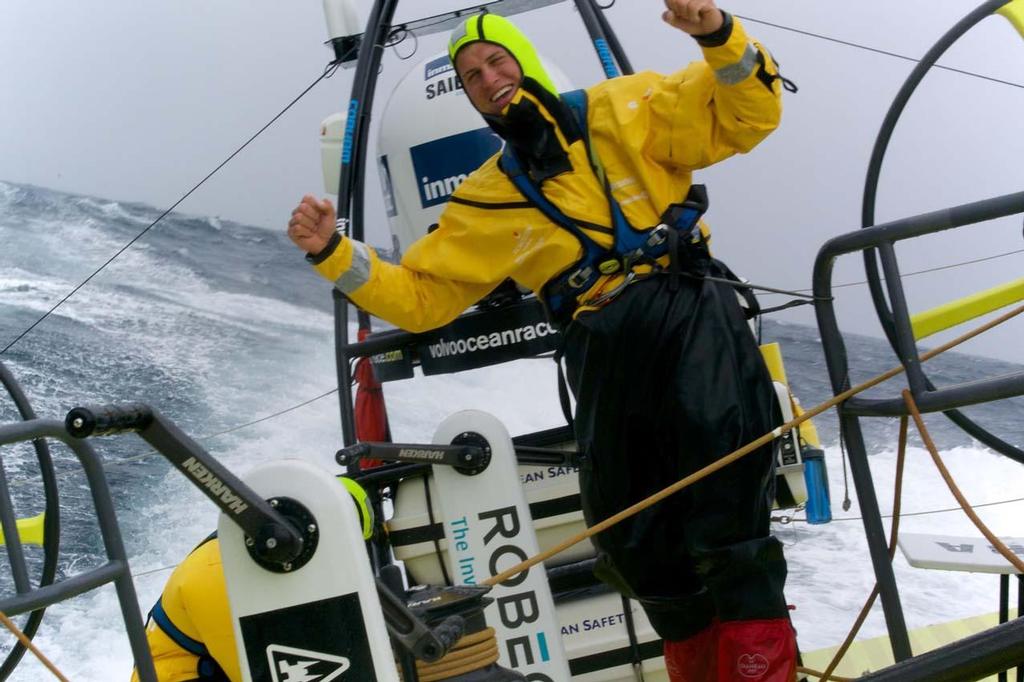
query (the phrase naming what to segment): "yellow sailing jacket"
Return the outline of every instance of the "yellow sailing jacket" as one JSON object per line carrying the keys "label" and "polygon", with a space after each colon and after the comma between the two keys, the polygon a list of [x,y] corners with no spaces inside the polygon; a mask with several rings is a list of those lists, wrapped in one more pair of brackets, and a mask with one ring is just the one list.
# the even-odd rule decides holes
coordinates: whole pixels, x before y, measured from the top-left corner
{"label": "yellow sailing jacket", "polygon": [[[648,72],[607,80],[588,89],[588,125],[592,148],[629,223],[640,230],[654,226],[669,204],[683,200],[690,188],[692,171],[710,165],[739,152],[747,152],[777,127],[781,113],[781,88],[773,60],[760,45],[751,42],[737,20],[728,39],[720,46],[702,48],[705,59],[669,76]],[[361,308],[410,332],[425,331],[448,323],[508,277],[537,293],[549,279],[573,266],[583,254],[578,239],[530,206],[498,166],[499,153],[487,161],[458,187],[440,218],[437,229],[413,243],[398,265],[385,263],[365,244],[346,238],[329,254],[321,254],[315,268]],[[560,141],[567,150],[574,170],[543,181],[545,196],[601,246],[611,246],[611,219],[603,185],[592,169],[583,139],[568,145],[559,132]],[[606,276],[590,290],[595,294],[615,286]],[[517,97],[533,97],[520,88]]]}
{"label": "yellow sailing jacket", "polygon": [[[152,615],[147,624],[146,634],[159,682],[195,682],[206,679],[240,681],[241,677],[218,541],[213,538],[197,547],[173,572],[164,589],[158,604],[166,616],[165,625],[173,634],[164,629]],[[130,682],[138,682],[138,672],[134,670]]]}

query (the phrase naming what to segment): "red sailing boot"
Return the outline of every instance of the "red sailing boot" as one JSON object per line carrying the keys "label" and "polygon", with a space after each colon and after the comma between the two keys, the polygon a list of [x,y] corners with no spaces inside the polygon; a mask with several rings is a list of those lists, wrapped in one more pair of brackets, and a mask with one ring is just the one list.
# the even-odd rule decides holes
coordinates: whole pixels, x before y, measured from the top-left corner
{"label": "red sailing boot", "polygon": [[687,639],[674,641],[665,640],[663,644],[664,657],[670,682],[716,682],[717,631],[718,623],[716,619],[712,624]]}
{"label": "red sailing boot", "polygon": [[792,682],[795,678],[797,653],[794,631],[787,617],[775,619],[721,622],[718,626],[718,653],[717,658],[718,682]]}

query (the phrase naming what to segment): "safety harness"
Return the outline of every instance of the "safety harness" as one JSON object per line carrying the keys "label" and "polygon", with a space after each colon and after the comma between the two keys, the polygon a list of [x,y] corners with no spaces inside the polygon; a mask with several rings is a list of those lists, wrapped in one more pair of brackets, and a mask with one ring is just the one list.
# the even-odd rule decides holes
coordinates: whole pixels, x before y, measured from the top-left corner
{"label": "safety harness", "polygon": [[510,144],[506,144],[502,154],[500,166],[526,200],[553,222],[573,234],[581,243],[583,254],[579,261],[549,281],[540,292],[552,321],[563,325],[570,321],[578,305],[578,297],[591,289],[602,276],[624,273],[623,281],[613,289],[586,301],[586,305],[600,306],[610,301],[637,277],[634,266],[644,264],[651,266],[652,272],[663,271],[657,260],[670,253],[669,272],[693,272],[696,268],[695,259],[708,257],[707,247],[698,223],[709,204],[704,185],[692,185],[683,203],[672,204],[661,217],[660,224],[652,228],[640,230],[630,225],[613,194],[608,180],[591,150],[587,121],[587,97],[584,89],[561,93],[561,100],[566,104],[581,132],[594,173],[602,182],[612,221],[613,243],[610,248],[603,247],[588,236],[581,227],[546,198],[540,186],[525,169]]}

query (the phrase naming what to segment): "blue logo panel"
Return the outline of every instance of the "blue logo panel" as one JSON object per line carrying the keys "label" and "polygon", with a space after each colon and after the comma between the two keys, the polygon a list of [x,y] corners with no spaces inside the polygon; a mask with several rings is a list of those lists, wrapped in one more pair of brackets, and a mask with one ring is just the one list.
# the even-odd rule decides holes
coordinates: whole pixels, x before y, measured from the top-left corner
{"label": "blue logo panel", "polygon": [[426,208],[445,203],[458,185],[487,159],[500,150],[502,141],[491,129],[486,127],[438,139],[409,148],[422,206]]}
{"label": "blue logo panel", "polygon": [[424,80],[429,80],[439,75],[455,70],[448,56],[445,55],[430,61],[425,65]]}

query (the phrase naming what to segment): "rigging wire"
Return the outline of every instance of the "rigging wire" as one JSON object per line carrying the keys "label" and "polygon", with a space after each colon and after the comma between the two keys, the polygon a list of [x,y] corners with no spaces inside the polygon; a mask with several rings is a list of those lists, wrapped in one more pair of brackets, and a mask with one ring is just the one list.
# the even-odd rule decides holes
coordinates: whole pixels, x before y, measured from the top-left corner
{"label": "rigging wire", "polygon": [[345,57],[327,64],[322,74],[318,77],[276,115],[183,195],[145,228],[135,236],[88,276],[2,349],[0,355],[5,353],[81,289],[117,258],[126,251],[214,175],[232,160],[261,134],[282,116],[321,81],[333,75]]}
{"label": "rigging wire", "polygon": [[[857,43],[851,42],[804,30],[736,14],[735,16],[746,21],[763,25],[827,41],[872,52],[915,63],[919,63],[921,59],[908,56]],[[1024,84],[1009,81],[961,69],[935,64],[933,68],[944,70],[1018,88],[1024,89]]]}
{"label": "rigging wire", "polygon": [[[1024,253],[1024,248],[1015,250],[976,259],[949,264],[903,274],[901,275],[901,279],[908,277],[951,269],[961,266],[983,262],[1015,254]],[[867,284],[866,279],[864,281],[835,285],[832,289],[844,287]]]}
{"label": "rigging wire", "polygon": [[[1017,254],[1024,253],[1024,248],[1010,251],[970,260],[957,262],[907,273],[901,273],[900,280],[910,277],[935,272],[952,269],[967,265],[979,263],[1004,257]],[[856,281],[833,285],[832,289],[846,288],[857,286],[862,286],[868,284],[867,280]],[[814,290],[808,287],[803,289],[794,289],[793,292],[810,292]],[[766,296],[773,295],[771,292],[764,295]]]}
{"label": "rigging wire", "polygon": [[[247,428],[262,422],[276,418],[301,408],[336,393],[338,389],[334,388],[306,400],[265,416],[216,432],[195,437],[196,442],[204,442],[237,431]],[[108,471],[149,458],[160,453],[154,450],[126,457],[110,463],[104,463],[103,470]],[[32,483],[31,479],[9,482],[9,487],[14,488]]]}
{"label": "rigging wire", "polygon": [[[273,413],[217,432],[200,436],[195,439],[200,442],[209,440],[279,417],[336,393],[338,389],[334,388],[304,401]],[[143,460],[159,453],[155,449],[125,458],[104,466],[105,471],[124,465]]]}
{"label": "rigging wire", "polygon": [[[913,512],[901,512],[899,517],[919,516],[923,516],[935,514],[962,511],[961,507],[957,506],[955,507]],[[978,508],[989,507],[1020,502],[1024,501],[1024,497],[1020,497],[1011,499],[971,505],[974,508]],[[853,521],[862,520],[862,517],[856,516],[844,516],[842,517],[833,517],[831,521]],[[796,518],[790,517],[788,522],[807,522],[806,518]],[[880,518],[893,518],[892,514],[887,515],[881,515]]]}
{"label": "rigging wire", "polygon": [[[899,517],[923,516],[936,514],[962,511],[960,506],[955,507],[914,512],[901,512]],[[800,518],[789,515],[784,515],[779,517],[773,517],[772,521],[784,525],[794,523],[809,523],[806,518]],[[996,506],[1024,501],[1024,497],[971,505],[974,509]],[[174,569],[177,564],[136,572],[131,575],[136,578]],[[863,517],[833,517],[831,521],[860,521]],[[892,514],[880,516],[884,519],[893,518]]]}

